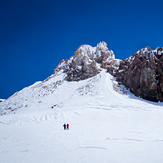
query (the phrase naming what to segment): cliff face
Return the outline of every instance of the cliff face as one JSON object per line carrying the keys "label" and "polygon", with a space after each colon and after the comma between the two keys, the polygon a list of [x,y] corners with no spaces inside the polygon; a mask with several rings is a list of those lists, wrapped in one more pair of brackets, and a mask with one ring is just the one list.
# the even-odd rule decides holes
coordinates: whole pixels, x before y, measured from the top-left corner
{"label": "cliff face", "polygon": [[68,60],[63,60],[57,67],[54,71],[55,74],[61,70],[68,75],[64,78],[69,81],[77,81],[86,79],[96,75],[101,71],[101,68],[107,69],[107,71],[114,76],[119,83],[124,85],[129,88],[132,93],[145,99],[156,102],[159,101],[163,102],[163,48],[158,47],[156,50],[151,50],[150,47],[146,47],[139,50],[128,58],[123,60],[115,59],[115,56],[112,50],[109,50],[105,42],[99,42],[95,48],[89,45],[82,45],[75,51],[75,55]]}
{"label": "cliff face", "polygon": [[146,47],[141,49],[130,57],[120,62],[120,66],[119,67],[114,74],[108,69],[108,72],[117,77],[116,79],[125,86],[130,89],[131,92],[135,94],[135,95],[148,100],[157,102],[158,101],[163,101],[163,49],[161,48],[157,48],[156,50],[152,50],[148,47]]}

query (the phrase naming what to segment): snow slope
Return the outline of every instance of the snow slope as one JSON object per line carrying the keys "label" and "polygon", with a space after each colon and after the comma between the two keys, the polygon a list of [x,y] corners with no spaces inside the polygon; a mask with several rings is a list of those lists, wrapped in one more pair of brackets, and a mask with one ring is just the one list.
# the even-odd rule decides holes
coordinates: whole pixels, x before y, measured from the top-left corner
{"label": "snow slope", "polygon": [[[122,88],[118,88],[114,79],[111,75],[102,70],[99,74],[89,79],[77,82],[68,82],[64,80],[64,73],[60,72],[57,76],[53,75],[45,81],[37,83],[18,92],[8,99],[0,103],[0,108],[2,116],[0,116],[0,162],[7,163],[19,162],[22,163],[46,163],[100,163],[98,162],[107,163],[162,163],[163,157],[163,117],[163,103],[156,103],[143,100],[133,95],[125,90],[122,92]],[[63,123],[70,123],[70,130],[63,130]]]}

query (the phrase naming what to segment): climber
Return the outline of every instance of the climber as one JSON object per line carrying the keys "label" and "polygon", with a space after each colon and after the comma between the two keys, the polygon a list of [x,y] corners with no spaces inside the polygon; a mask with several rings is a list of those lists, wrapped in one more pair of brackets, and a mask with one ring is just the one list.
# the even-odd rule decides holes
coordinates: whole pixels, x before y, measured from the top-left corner
{"label": "climber", "polygon": [[64,129],[65,131],[66,129],[66,124],[63,125]]}
{"label": "climber", "polygon": [[67,129],[69,129],[69,124],[67,124]]}

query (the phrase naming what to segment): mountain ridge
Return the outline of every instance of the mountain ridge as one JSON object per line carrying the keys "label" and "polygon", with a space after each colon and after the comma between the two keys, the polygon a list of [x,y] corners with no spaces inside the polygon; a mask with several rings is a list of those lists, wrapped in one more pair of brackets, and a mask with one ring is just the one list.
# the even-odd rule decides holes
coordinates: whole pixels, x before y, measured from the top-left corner
{"label": "mountain ridge", "polygon": [[[54,69],[54,74],[61,69],[67,74],[66,80],[71,81],[77,81],[86,79],[95,75],[99,73],[101,68],[107,69],[107,72],[114,76],[119,83],[125,86],[135,95],[144,99],[156,102],[160,101],[163,102],[163,48],[159,47],[153,50],[149,47],[145,47],[140,49],[130,57],[123,60],[116,59],[113,51],[108,49],[107,45],[104,41],[99,43],[98,43],[96,47],[92,47],[89,45],[82,45],[75,51],[75,55],[68,60],[64,60],[58,65],[56,69]],[[97,65],[100,64],[100,66]]]}
{"label": "mountain ridge", "polygon": [[[28,108],[34,108],[35,103],[39,104],[40,108],[53,108],[62,106],[65,101],[60,99],[65,95],[57,93],[63,85],[66,92],[70,95],[68,92],[71,92],[68,87],[65,87],[66,83],[71,82],[81,82],[85,80],[91,80],[97,76],[106,73],[110,74],[115,77],[114,82],[112,82],[111,87],[115,90],[122,94],[124,93],[122,87],[126,87],[134,94],[148,100],[153,101],[162,101],[162,92],[163,87],[161,70],[163,55],[163,48],[156,48],[156,50],[152,50],[148,47],[143,48],[139,50],[134,54],[128,58],[123,60],[116,59],[113,51],[108,49],[106,42],[99,42],[95,48],[89,45],[82,45],[75,51],[75,55],[71,56],[69,60],[62,60],[54,70],[54,73],[42,82],[38,82],[17,92],[6,100],[1,102],[0,103],[0,114],[3,115],[12,112],[14,113],[21,108],[27,109]],[[46,98],[48,98],[52,101],[46,104]],[[89,84],[82,88],[89,89]],[[78,91],[83,89],[76,88]],[[58,100],[55,103],[55,97]],[[142,82],[144,84],[141,89]],[[93,87],[89,90],[93,91]],[[67,102],[68,99],[64,97]],[[155,70],[159,67],[158,71]],[[153,72],[152,76],[150,72]],[[85,95],[87,94],[83,92]]]}

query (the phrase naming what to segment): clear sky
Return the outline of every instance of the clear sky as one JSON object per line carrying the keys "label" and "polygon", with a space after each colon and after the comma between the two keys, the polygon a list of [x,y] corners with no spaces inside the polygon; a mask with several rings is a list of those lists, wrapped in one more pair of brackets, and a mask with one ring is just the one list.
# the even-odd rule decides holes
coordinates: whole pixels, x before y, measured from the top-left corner
{"label": "clear sky", "polygon": [[0,2],[0,68],[1,72],[0,79],[0,98],[7,98],[17,91],[32,84],[37,81],[41,81],[45,79],[53,73],[53,69],[59,64],[62,59],[68,59],[73,55],[75,50],[82,44],[88,44],[94,46],[101,41],[105,41],[108,45],[108,49],[113,50],[117,59],[124,59],[129,57],[139,49],[149,45],[153,49],[159,46],[163,47],[163,0],[111,0],[83,0],[81,1],[75,0],[2,0]]}

